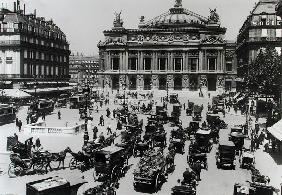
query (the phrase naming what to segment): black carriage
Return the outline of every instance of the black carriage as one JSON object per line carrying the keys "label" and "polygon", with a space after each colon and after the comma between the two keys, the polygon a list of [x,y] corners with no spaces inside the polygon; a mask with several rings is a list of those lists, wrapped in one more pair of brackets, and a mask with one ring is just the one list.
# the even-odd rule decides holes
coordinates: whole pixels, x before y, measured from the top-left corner
{"label": "black carriage", "polygon": [[172,117],[177,116],[175,117],[179,117],[181,114],[181,110],[182,106],[179,104],[175,105],[173,105],[173,110],[171,114]]}
{"label": "black carriage", "polygon": [[188,132],[189,139],[191,135],[195,135],[198,130],[199,130],[200,126],[199,122],[197,121],[192,121],[189,123]]}
{"label": "black carriage", "polygon": [[176,104],[179,103],[178,96],[178,94],[174,93],[172,94],[170,94],[170,98],[169,102],[172,104]]}
{"label": "black carriage", "polygon": [[166,147],[166,134],[165,132],[161,132],[159,131],[155,133],[152,138],[153,146],[153,147],[157,147],[164,148]]}
{"label": "black carriage", "polygon": [[217,168],[221,168],[222,166],[226,166],[226,165],[231,167],[231,168],[235,170],[235,165],[236,167],[235,160],[235,146],[233,142],[227,141],[220,141],[216,154],[216,162]]}
{"label": "black carriage", "polygon": [[221,121],[220,115],[211,113],[212,112],[208,112],[206,116],[207,123],[208,123],[210,127],[214,129],[215,128],[223,129],[227,128],[227,124],[222,120]]}
{"label": "black carriage", "polygon": [[170,143],[171,145],[175,150],[175,152],[182,154],[184,153],[185,142],[186,138],[185,131],[182,129],[175,129],[171,131]]}
{"label": "black carriage", "polygon": [[207,155],[206,153],[200,153],[200,151],[196,150],[192,150],[187,157],[187,162],[189,165],[189,166],[193,167],[194,163],[196,163],[198,161],[201,163],[203,168],[207,170],[208,170]]}
{"label": "black carriage", "polygon": [[189,102],[187,107],[186,110],[186,115],[188,116],[192,116],[193,112],[194,104],[193,102]]}
{"label": "black carriage", "polygon": [[240,150],[241,152],[244,145],[244,139],[248,137],[239,132],[233,132],[229,135],[230,137],[230,139],[229,140],[233,142],[235,145],[235,147],[237,154]]}
{"label": "black carriage", "polygon": [[124,171],[128,164],[128,158],[125,149],[121,147],[115,146],[109,146],[105,148],[104,148],[99,151],[98,150],[95,154],[94,161],[94,167],[93,176],[95,180],[100,176],[104,176],[109,180],[112,182],[116,181],[125,173]]}
{"label": "black carriage", "polygon": [[204,128],[200,129],[196,132],[195,137],[195,143],[201,150],[203,152],[207,153],[211,151],[212,147],[211,134],[211,130],[207,128],[208,129],[202,129]]}
{"label": "black carriage", "polygon": [[193,117],[192,117],[194,121],[201,121],[202,119],[202,110],[203,110],[202,106],[196,105],[195,104],[193,111]]}
{"label": "black carriage", "polygon": [[139,190],[145,186],[149,186],[153,190],[156,192],[158,191],[161,185],[165,180],[166,166],[166,162],[165,158],[162,153],[159,152],[155,150],[150,150],[146,152],[137,165],[137,167],[134,171],[134,188],[135,190]]}
{"label": "black carriage", "polygon": [[172,191],[172,195],[196,195],[196,190],[197,184],[196,177],[197,177],[194,171],[190,170],[186,170],[183,174],[183,179],[180,183],[180,180],[178,180],[178,183],[182,184],[177,186],[176,186],[171,189]]}
{"label": "black carriage", "polygon": [[240,167],[243,168],[249,169],[255,165],[255,157],[253,152],[246,150],[244,151],[243,151],[241,156],[240,157],[239,161],[240,163]]}
{"label": "black carriage", "polygon": [[26,140],[25,143],[22,143],[18,141],[12,146],[11,145],[11,150],[13,153],[17,153],[21,159],[30,159],[31,157],[31,149],[33,144],[32,139],[33,138],[30,138]]}
{"label": "black carriage", "polygon": [[149,146],[148,142],[143,141],[143,142],[141,141],[134,144],[133,152],[133,156],[136,157],[140,156],[142,157],[144,153],[148,150],[149,150],[150,146]]}

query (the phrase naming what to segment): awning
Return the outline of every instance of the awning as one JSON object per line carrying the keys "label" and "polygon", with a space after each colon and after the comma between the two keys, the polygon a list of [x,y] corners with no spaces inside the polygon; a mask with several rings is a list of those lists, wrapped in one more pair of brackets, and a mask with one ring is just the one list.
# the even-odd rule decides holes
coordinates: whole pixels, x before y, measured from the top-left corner
{"label": "awning", "polygon": [[31,97],[31,95],[25,92],[18,89],[4,89],[3,92],[3,96],[13,98],[27,98]]}
{"label": "awning", "polygon": [[274,137],[280,141],[282,141],[282,120],[279,121],[273,125],[274,126],[268,128],[268,132],[272,134]]}

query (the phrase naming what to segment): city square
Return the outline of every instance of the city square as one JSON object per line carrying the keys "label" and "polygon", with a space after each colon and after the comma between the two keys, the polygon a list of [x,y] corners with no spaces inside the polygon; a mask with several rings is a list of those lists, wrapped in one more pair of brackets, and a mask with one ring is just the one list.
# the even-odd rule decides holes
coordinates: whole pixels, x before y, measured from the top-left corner
{"label": "city square", "polygon": [[148,20],[146,16],[141,16],[136,28],[128,28],[123,17],[123,11],[114,13],[113,22],[110,29],[104,29],[95,49],[99,55],[86,55],[79,52],[75,54],[72,42],[68,40],[68,32],[64,32],[53,20],[38,16],[37,10],[28,15],[24,2],[17,0],[10,10],[2,5],[2,12],[0,39],[0,64],[4,64],[0,69],[1,102],[0,111],[0,194],[31,195],[35,194],[54,195],[130,194],[215,195],[281,195],[282,177],[282,166],[281,143],[282,139],[281,104],[281,65],[282,31],[281,18],[282,2],[277,0],[258,0],[237,34],[237,40],[227,40],[226,35],[229,29],[225,27],[220,14],[222,9],[212,8],[205,17],[186,8],[187,3],[181,0],[172,1],[170,8]]}

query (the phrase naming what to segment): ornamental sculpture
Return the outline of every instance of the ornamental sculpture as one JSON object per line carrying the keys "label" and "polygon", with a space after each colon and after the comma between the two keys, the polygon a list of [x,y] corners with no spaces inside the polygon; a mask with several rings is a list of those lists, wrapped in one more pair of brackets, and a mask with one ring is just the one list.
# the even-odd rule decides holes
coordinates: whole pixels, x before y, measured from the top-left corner
{"label": "ornamental sculpture", "polygon": [[210,15],[208,19],[208,22],[211,23],[216,23],[220,22],[219,15],[217,13],[216,9],[212,9],[214,10],[210,9]]}
{"label": "ornamental sculpture", "polygon": [[123,27],[123,20],[121,18],[121,10],[119,13],[115,12],[115,17],[113,25],[114,23],[114,27]]}
{"label": "ornamental sculpture", "polygon": [[175,0],[175,5],[173,6],[177,8],[182,7],[182,0]]}

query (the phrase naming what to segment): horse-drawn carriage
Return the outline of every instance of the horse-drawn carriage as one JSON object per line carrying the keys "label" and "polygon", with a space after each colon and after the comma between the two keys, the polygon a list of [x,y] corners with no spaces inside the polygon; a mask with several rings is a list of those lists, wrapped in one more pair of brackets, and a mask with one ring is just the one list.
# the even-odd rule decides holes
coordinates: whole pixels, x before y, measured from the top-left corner
{"label": "horse-drawn carriage", "polygon": [[166,132],[158,131],[153,135],[152,139],[153,147],[159,147],[163,149],[165,148],[167,143],[166,142]]}
{"label": "horse-drawn carriage", "polygon": [[178,94],[174,93],[173,93],[169,95],[171,96],[170,97],[169,101],[171,104],[175,104],[179,103]]}
{"label": "horse-drawn carriage", "polygon": [[227,124],[222,120],[220,119],[220,115],[211,113],[212,112],[208,112],[206,116],[206,118],[207,122],[212,129],[219,128],[219,129],[223,129],[227,128]]}
{"label": "horse-drawn carriage", "polygon": [[125,170],[128,164],[128,157],[124,148],[116,146],[109,146],[107,147],[102,149],[96,152],[94,158],[94,165],[93,176],[95,180],[99,178],[99,176],[103,176],[105,177],[112,182],[119,180],[119,179],[125,172]]}
{"label": "horse-drawn carriage", "polygon": [[189,127],[187,128],[187,132],[190,140],[191,135],[195,135],[198,130],[199,130],[200,126],[199,122],[197,121],[192,121],[189,123]]}
{"label": "horse-drawn carriage", "polygon": [[202,113],[203,107],[198,105],[194,105],[193,112],[193,117],[192,117],[194,121],[201,121],[202,119]]}
{"label": "horse-drawn carriage", "polygon": [[186,139],[186,135],[184,130],[179,128],[180,129],[174,129],[171,131],[171,135],[170,140],[171,147],[173,147],[177,153],[183,154],[184,152],[185,143]]}
{"label": "horse-drawn carriage", "polygon": [[226,141],[220,141],[216,154],[216,162],[217,168],[221,168],[222,166],[226,166],[226,165],[231,167],[231,168],[235,170],[236,163],[235,162],[235,145],[232,143],[234,142]]}
{"label": "horse-drawn carriage", "polygon": [[131,140],[136,138],[140,135],[142,131],[140,127],[136,125],[125,125],[125,130],[121,132],[121,139],[122,143],[130,142]]}
{"label": "horse-drawn carriage", "polygon": [[195,142],[194,144],[198,147],[200,148],[201,152],[206,153],[210,152],[212,148],[211,134],[211,130],[209,129],[200,129],[196,132],[195,137]]}
{"label": "horse-drawn carriage", "polygon": [[196,175],[194,171],[190,170],[187,169],[183,174],[183,179],[180,183],[180,180],[178,180],[178,184],[179,183],[182,185],[178,185],[172,188],[172,195],[196,195],[196,188],[197,186]]}
{"label": "horse-drawn carriage", "polygon": [[181,115],[181,111],[182,105],[180,104],[175,104],[177,105],[173,105],[173,110],[171,114],[171,116],[175,116],[179,117]]}
{"label": "horse-drawn carriage", "polygon": [[144,185],[152,187],[153,190],[157,192],[159,190],[160,186],[164,181],[165,180],[166,166],[166,161],[164,156],[159,151],[153,150],[148,150],[140,160],[138,164],[136,169],[134,171],[134,188],[135,190],[139,190],[140,188],[144,187]]}
{"label": "horse-drawn carriage", "polygon": [[191,116],[193,113],[194,103],[192,102],[188,102],[188,104],[186,110],[186,114],[187,116]]}
{"label": "horse-drawn carriage", "polygon": [[239,160],[240,164],[241,169],[242,168],[246,168],[249,169],[254,166],[255,162],[255,158],[254,153],[248,150],[244,150],[242,153],[242,155],[241,155]]}

